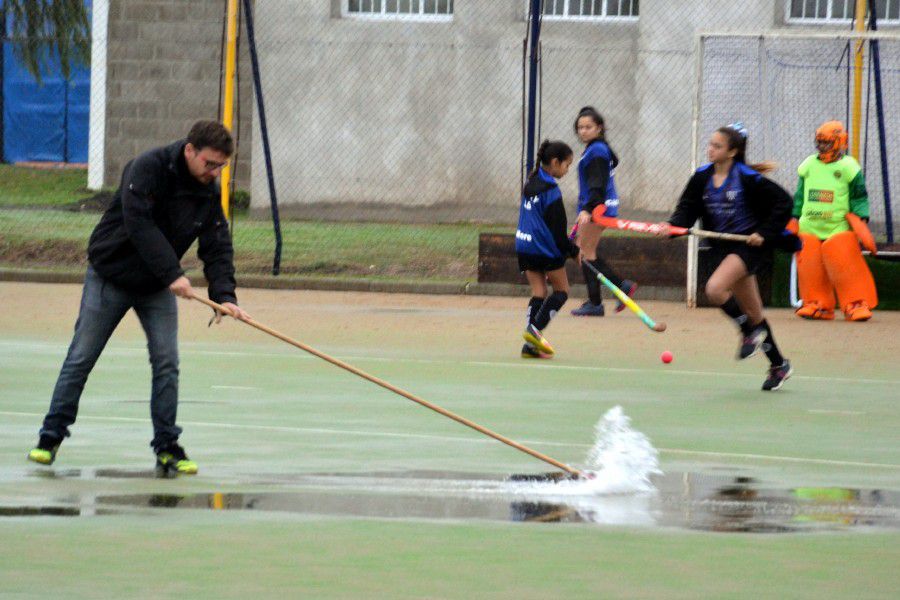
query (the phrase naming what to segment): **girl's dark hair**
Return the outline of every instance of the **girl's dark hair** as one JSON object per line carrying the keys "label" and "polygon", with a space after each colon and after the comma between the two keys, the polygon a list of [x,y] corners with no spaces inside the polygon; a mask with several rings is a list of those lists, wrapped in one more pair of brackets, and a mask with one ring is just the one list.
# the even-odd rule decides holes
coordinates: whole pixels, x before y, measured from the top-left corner
{"label": "girl's dark hair", "polygon": [[724,135],[728,142],[728,150],[738,150],[733,161],[746,164],[747,134],[729,126],[725,126],[717,129],[716,131]]}
{"label": "girl's dark hair", "polygon": [[538,148],[536,158],[536,164],[533,172],[536,173],[539,165],[549,165],[552,159],[556,159],[561,162],[573,156],[573,151],[565,142],[559,141],[552,141],[546,138]]}
{"label": "girl's dark hair", "polygon": [[[748,137],[746,130],[739,130],[729,126],[717,128],[716,132],[720,133],[726,137],[729,150],[737,149],[737,152],[734,158],[735,162],[746,164],[746,152]],[[777,164],[771,161],[765,161],[747,165],[752,169],[763,174],[773,171],[777,168]]]}
{"label": "girl's dark hair", "polygon": [[592,106],[584,106],[579,111],[573,126],[576,136],[578,131],[578,122],[582,117],[589,116],[594,122],[594,123],[602,128],[598,139],[605,141],[605,122],[601,114]]}
{"label": "girl's dark hair", "polygon": [[614,168],[618,165],[619,159],[607,140],[605,122],[601,114],[592,106],[584,106],[579,111],[573,126],[576,136],[578,132],[578,122],[583,117],[590,117],[601,129],[598,139],[606,143],[609,148],[611,156],[612,166]]}

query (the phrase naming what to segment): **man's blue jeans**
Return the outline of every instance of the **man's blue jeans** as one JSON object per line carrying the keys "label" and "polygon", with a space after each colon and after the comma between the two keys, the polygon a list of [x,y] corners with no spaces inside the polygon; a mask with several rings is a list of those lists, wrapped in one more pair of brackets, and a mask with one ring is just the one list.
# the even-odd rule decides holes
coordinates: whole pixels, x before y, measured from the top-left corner
{"label": "man's blue jeans", "polygon": [[79,314],[75,327],[75,332],[56,384],[48,413],[44,420],[40,435],[62,439],[69,435],[69,426],[75,422],[80,398],[88,377],[111,335],[129,309],[134,308],[147,337],[152,373],[152,385],[150,409],[154,435],[151,445],[155,451],[177,440],[182,430],[176,425],[179,367],[177,340],[177,308],[175,296],[167,289],[149,294],[138,294],[127,291],[103,279],[89,266],[86,272]]}

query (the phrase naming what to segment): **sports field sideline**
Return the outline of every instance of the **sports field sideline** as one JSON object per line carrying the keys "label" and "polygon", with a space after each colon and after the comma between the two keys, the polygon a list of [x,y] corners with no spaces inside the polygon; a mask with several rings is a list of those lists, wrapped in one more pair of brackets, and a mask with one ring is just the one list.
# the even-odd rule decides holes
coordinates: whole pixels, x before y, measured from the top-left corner
{"label": "sports field sideline", "polygon": [[[659,498],[581,500],[577,512],[558,502],[510,502],[494,493],[508,474],[541,474],[551,467],[237,322],[207,328],[210,312],[196,303],[180,303],[182,442],[201,468],[196,478],[154,479],[148,411],[149,373],[143,335],[132,314],[114,336],[88,382],[78,421],[51,469],[26,463],[70,337],[81,286],[0,283],[0,386],[0,598],[37,595],[79,597],[198,596],[596,598],[888,597],[898,589],[900,465],[898,398],[899,313],[881,311],[867,324],[801,321],[786,310],[770,311],[778,340],[796,373],[778,393],[762,393],[765,359],[734,362],[736,336],[718,312],[659,302],[641,303],[650,315],[670,325],[663,335],[650,332],[628,312],[586,322],[563,314],[548,332],[558,357],[538,364],[519,359],[524,300],[504,298],[239,290],[240,304],[262,323],[575,467],[581,465],[594,439],[594,423],[618,404],[660,452]],[[728,481],[741,499],[772,497],[776,515],[693,514],[728,499],[715,491]],[[667,508],[668,493],[684,485],[691,497]],[[559,519],[535,504],[562,506]],[[672,365],[659,362],[663,349],[675,353]]]}

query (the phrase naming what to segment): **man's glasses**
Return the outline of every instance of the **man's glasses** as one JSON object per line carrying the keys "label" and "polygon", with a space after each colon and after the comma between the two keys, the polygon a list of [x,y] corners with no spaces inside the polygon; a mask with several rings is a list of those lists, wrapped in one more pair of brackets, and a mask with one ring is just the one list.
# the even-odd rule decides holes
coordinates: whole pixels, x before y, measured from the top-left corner
{"label": "man's glasses", "polygon": [[206,159],[203,159],[204,163],[204,169],[208,172],[216,170],[222,168],[228,164],[228,161],[222,162],[214,161]]}
{"label": "man's glasses", "polygon": [[229,161],[219,161],[211,160],[202,155],[201,152],[194,149],[193,151],[193,155],[196,161],[202,161],[204,172],[208,173],[225,167]]}

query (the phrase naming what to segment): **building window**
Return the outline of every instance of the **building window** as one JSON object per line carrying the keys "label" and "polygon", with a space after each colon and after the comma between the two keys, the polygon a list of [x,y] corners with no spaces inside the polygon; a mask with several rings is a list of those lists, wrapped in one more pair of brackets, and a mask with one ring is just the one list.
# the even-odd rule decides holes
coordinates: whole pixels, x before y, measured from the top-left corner
{"label": "building window", "polygon": [[[788,18],[789,22],[806,23],[812,22],[825,23],[848,23],[854,18],[856,0],[788,0]],[[900,24],[900,0],[875,0],[869,3],[875,5],[878,21],[893,24]]]}
{"label": "building window", "polygon": [[[544,18],[557,19],[580,19],[593,20],[622,18],[633,19],[638,17],[639,11],[639,0],[543,0],[543,12]],[[527,0],[525,4],[530,4]],[[528,10],[526,5],[526,15]]]}
{"label": "building window", "polygon": [[416,20],[451,20],[453,15],[453,0],[344,0],[344,16],[381,19]]}

